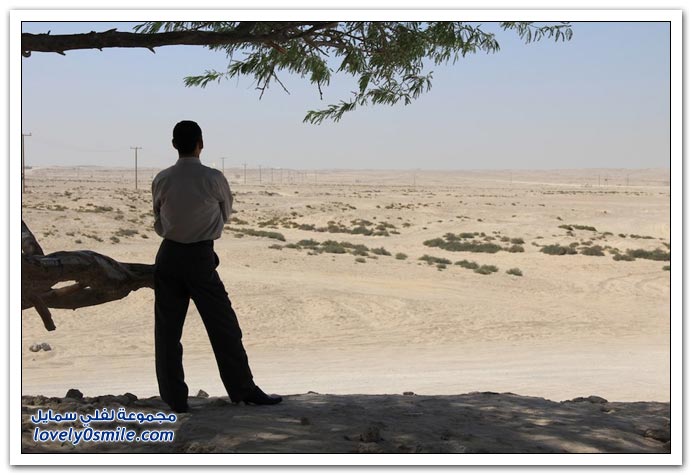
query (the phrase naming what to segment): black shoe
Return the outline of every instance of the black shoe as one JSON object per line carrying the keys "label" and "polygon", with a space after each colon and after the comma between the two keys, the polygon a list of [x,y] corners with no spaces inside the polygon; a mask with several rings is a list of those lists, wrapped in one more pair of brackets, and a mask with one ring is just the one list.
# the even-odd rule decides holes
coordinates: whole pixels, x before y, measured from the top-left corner
{"label": "black shoe", "polygon": [[237,403],[243,402],[247,405],[253,404],[256,405],[274,405],[282,402],[282,397],[274,395],[270,396],[263,392],[259,387],[255,387],[255,389],[247,395],[239,398],[231,398],[232,402]]}
{"label": "black shoe", "polygon": [[190,410],[189,406],[187,404],[183,406],[171,406],[171,408],[174,412],[179,413],[188,413]]}

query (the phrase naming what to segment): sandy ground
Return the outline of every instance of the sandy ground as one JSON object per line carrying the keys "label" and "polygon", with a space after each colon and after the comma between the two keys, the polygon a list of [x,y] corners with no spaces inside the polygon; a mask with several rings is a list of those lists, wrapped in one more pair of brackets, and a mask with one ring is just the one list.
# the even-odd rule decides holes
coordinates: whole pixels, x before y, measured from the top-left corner
{"label": "sandy ground", "polygon": [[[670,241],[670,197],[668,170],[586,170],[465,172],[357,171],[281,172],[264,170],[261,185],[255,170],[244,179],[241,170],[225,170],[236,197],[234,220],[214,248],[222,261],[219,270],[238,314],[256,382],[268,392],[295,395],[273,415],[289,419],[311,409],[318,392],[320,404],[347,406],[355,415],[357,407],[397,409],[400,404],[422,404],[422,419],[440,429],[449,404],[488,403],[487,397],[499,398],[498,411],[536,407],[552,420],[566,407],[556,402],[594,394],[616,402],[670,401],[670,273],[662,268],[671,262],[645,259],[614,261],[612,251],[668,249]],[[130,392],[146,398],[157,394],[153,360],[153,292],[144,288],[119,301],[76,311],[54,310],[57,331],[47,332],[33,309],[22,314],[22,394],[61,397],[72,387],[92,396]],[[137,192],[131,171],[84,167],[28,169],[22,216],[46,251],[89,249],[125,262],[152,263],[160,240],[153,230],[149,187],[156,170],[140,170]],[[201,388],[213,396],[225,396],[200,316],[191,304],[183,338],[186,378],[192,394]],[[454,252],[422,244],[427,240],[466,232],[507,247],[510,239],[522,239],[524,252]],[[523,445],[516,450],[579,451],[659,451],[648,439],[615,446],[572,437],[567,431],[568,443]],[[273,248],[305,239],[344,241],[387,250],[392,256],[371,253],[360,262],[351,254],[314,253],[307,249]],[[346,230],[356,228],[355,220],[368,220],[370,230],[385,222],[388,236],[322,232],[294,227],[327,227],[330,221]],[[497,273],[482,275],[453,264],[442,268],[418,260],[425,254],[455,262],[464,259],[499,267]],[[594,245],[607,246],[604,256],[543,254],[542,245],[576,243],[575,250]],[[287,445],[259,448],[220,444],[228,450],[299,452],[300,432],[288,430]],[[668,404],[622,405],[618,417],[641,410],[641,417],[670,411]],[[472,451],[501,449],[481,438],[469,443],[458,442]],[[249,235],[239,229],[281,232],[285,241]],[[388,396],[409,391],[430,396],[424,401]],[[478,395],[477,391],[517,394],[547,399]],[[360,448],[340,442],[323,448],[349,452]],[[51,351],[30,352],[32,343],[50,343]],[[559,228],[566,223],[594,227],[597,231]],[[426,443],[393,438],[412,450]],[[591,418],[581,409],[564,417]],[[522,277],[506,273],[510,268],[520,268]],[[348,430],[369,424],[367,416]],[[462,451],[442,443],[440,451]],[[348,409],[337,417],[350,418]],[[384,451],[399,450],[390,443]]]}

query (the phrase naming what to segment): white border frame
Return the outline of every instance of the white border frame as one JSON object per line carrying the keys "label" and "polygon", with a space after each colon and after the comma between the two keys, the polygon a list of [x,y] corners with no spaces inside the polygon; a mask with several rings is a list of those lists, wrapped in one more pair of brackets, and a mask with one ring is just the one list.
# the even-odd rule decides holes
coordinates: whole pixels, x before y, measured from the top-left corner
{"label": "white border frame", "polygon": [[[671,277],[671,454],[633,454],[503,455],[455,454],[427,455],[364,454],[352,455],[330,454],[309,455],[287,454],[217,454],[211,455],[161,454],[21,454],[21,437],[11,437],[21,433],[21,310],[20,296],[21,268],[19,253],[12,251],[20,249],[21,188],[19,179],[9,180],[10,203],[9,268],[9,329],[10,371],[9,424],[10,464],[15,465],[572,465],[682,465],[682,295],[682,237],[683,170],[682,165],[682,10],[449,10],[309,10],[10,10],[10,41],[9,45],[10,91],[10,157],[20,157],[21,121],[12,119],[21,117],[21,21],[125,21],[226,19],[249,20],[260,18],[264,20],[294,19],[307,20],[418,20],[461,19],[468,21],[662,21],[671,23],[671,244],[674,250]],[[20,177],[20,160],[9,160],[10,177]]]}

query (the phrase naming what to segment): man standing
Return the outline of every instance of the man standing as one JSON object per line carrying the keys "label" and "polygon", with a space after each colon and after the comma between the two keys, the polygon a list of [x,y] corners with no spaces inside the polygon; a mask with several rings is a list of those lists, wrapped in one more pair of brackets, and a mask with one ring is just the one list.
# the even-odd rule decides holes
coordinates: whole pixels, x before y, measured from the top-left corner
{"label": "man standing", "polygon": [[206,328],[225,389],[233,402],[251,404],[277,404],[283,399],[278,396],[269,396],[254,384],[246,353],[242,343],[242,333],[227,293],[216,269],[220,262],[213,248],[213,241],[221,236],[224,225],[230,217],[233,198],[227,181],[220,171],[202,165],[199,158],[203,146],[202,131],[194,121],[180,121],[173,129],[173,145],[180,156],[175,164],[157,174],[152,183],[155,230],[163,239],[156,257],[154,274],[155,294],[155,349],[156,371],[160,394],[163,400],[176,412],[188,412],[188,388],[184,381],[181,336],[190,298],[194,301]]}

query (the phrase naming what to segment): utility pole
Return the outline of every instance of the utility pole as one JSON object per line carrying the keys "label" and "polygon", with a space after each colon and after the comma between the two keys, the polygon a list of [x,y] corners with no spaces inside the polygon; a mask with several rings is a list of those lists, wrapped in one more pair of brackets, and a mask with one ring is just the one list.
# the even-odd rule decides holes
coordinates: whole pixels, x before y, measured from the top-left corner
{"label": "utility pole", "polygon": [[225,177],[225,161],[226,157],[222,157],[220,158],[222,161],[222,173]]}
{"label": "utility pole", "polygon": [[22,194],[25,190],[25,156],[24,137],[28,136],[32,136],[31,132],[26,134],[22,132],[21,137],[22,135],[21,146],[21,174]]}
{"label": "utility pole", "polygon": [[246,170],[247,164],[245,163],[243,163],[244,171],[244,184],[246,184]]}
{"label": "utility pole", "polygon": [[134,147],[130,147],[131,150],[132,148],[135,152],[135,188],[137,191],[138,187],[138,175],[137,177],[138,169],[138,150],[143,148],[141,147],[136,146]]}

